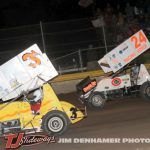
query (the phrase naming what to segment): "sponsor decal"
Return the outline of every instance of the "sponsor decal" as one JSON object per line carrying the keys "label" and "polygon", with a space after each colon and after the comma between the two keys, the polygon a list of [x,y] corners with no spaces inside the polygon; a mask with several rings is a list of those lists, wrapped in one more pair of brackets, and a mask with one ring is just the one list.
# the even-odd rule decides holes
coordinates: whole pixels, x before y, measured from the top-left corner
{"label": "sponsor decal", "polygon": [[93,80],[92,82],[87,85],[87,86],[83,88],[83,92],[85,92],[85,93],[89,91],[95,87],[96,87],[97,83],[96,80]]}
{"label": "sponsor decal", "polygon": [[4,136],[4,137],[6,141],[5,149],[17,149],[22,146],[30,146],[40,144],[46,142],[47,144],[52,143],[56,143],[55,137],[54,136],[50,137],[46,135],[25,135],[25,133],[21,133],[17,134],[9,134]]}
{"label": "sponsor decal", "polygon": [[134,53],[132,53],[127,57],[124,59],[124,62],[128,63],[129,62],[136,57],[136,53],[132,52]]}
{"label": "sponsor decal", "polygon": [[111,82],[113,86],[119,86],[121,84],[122,80],[121,79],[117,77],[117,78],[112,79],[112,82]]}
{"label": "sponsor decal", "polygon": [[122,50],[119,50],[119,54],[123,54],[125,50],[126,51],[128,48],[127,44]]}

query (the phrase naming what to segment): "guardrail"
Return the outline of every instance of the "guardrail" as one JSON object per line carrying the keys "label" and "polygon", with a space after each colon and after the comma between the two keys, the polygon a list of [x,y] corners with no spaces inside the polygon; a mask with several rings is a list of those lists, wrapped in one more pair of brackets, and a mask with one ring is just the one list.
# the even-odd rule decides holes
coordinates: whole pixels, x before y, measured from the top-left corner
{"label": "guardrail", "polygon": [[[58,82],[60,82],[72,80],[82,79],[88,76],[92,77],[105,76],[106,74],[101,70],[97,70],[93,71],[90,71],[78,73],[69,74],[63,75],[61,75],[55,78],[51,81],[51,83]],[[146,69],[150,69],[150,64],[145,64],[145,66],[148,68]]]}

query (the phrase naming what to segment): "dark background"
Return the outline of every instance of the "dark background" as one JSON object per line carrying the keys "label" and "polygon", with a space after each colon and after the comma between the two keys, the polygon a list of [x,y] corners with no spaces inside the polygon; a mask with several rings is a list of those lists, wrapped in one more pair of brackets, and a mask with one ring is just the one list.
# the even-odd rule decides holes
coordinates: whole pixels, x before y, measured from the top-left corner
{"label": "dark background", "polygon": [[78,5],[79,0],[0,0],[0,27],[3,28],[18,26],[33,24],[39,23],[41,21],[46,22],[53,21],[57,21],[73,19],[80,18],[88,17],[92,17],[93,15],[93,11],[95,11],[98,7],[102,9],[106,8],[107,3],[110,3],[112,7],[116,7],[119,2],[120,6],[121,4],[122,12],[125,5],[128,1],[132,4],[130,5],[135,5],[136,0],[120,0],[122,1],[116,0],[94,0],[93,4],[86,8],[82,8],[82,7]]}

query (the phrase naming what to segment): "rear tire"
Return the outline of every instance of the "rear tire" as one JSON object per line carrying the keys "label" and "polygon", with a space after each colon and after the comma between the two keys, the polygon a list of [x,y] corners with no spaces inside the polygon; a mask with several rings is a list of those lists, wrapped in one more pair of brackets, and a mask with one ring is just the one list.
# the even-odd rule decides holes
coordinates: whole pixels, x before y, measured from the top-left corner
{"label": "rear tire", "polygon": [[105,99],[103,94],[99,92],[93,92],[88,99],[87,103],[89,107],[93,108],[97,108],[98,109],[99,108],[100,109],[104,107],[106,100],[107,99]]}
{"label": "rear tire", "polygon": [[66,132],[69,127],[70,123],[70,121],[68,117],[64,112],[56,110],[53,110],[49,112],[43,117],[42,122],[42,127],[44,131],[45,132],[49,135],[57,136],[61,135],[65,132]]}
{"label": "rear tire", "polygon": [[147,100],[150,100],[150,82],[148,81],[144,83],[143,83],[140,88],[140,93],[141,97]]}

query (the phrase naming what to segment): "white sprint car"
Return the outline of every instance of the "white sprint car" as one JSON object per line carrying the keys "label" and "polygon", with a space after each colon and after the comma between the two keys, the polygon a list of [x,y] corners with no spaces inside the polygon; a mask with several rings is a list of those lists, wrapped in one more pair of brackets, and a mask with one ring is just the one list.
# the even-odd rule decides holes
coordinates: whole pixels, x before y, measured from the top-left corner
{"label": "white sprint car", "polygon": [[90,77],[85,78],[81,82],[76,85],[77,89],[80,93],[80,99],[86,104],[91,107],[98,108],[102,108],[107,100],[112,98],[114,97],[118,97],[127,95],[131,95],[135,93],[139,93],[144,99],[150,100],[150,76],[144,64],[139,64],[141,65],[136,64],[130,65],[132,61],[144,52],[150,48],[150,44],[146,36],[142,30],[141,30],[135,34],[128,39],[117,47],[108,53],[101,59],[98,62],[101,67],[105,73],[112,72],[109,76],[103,78],[99,81],[98,82],[94,79],[90,79]]}

